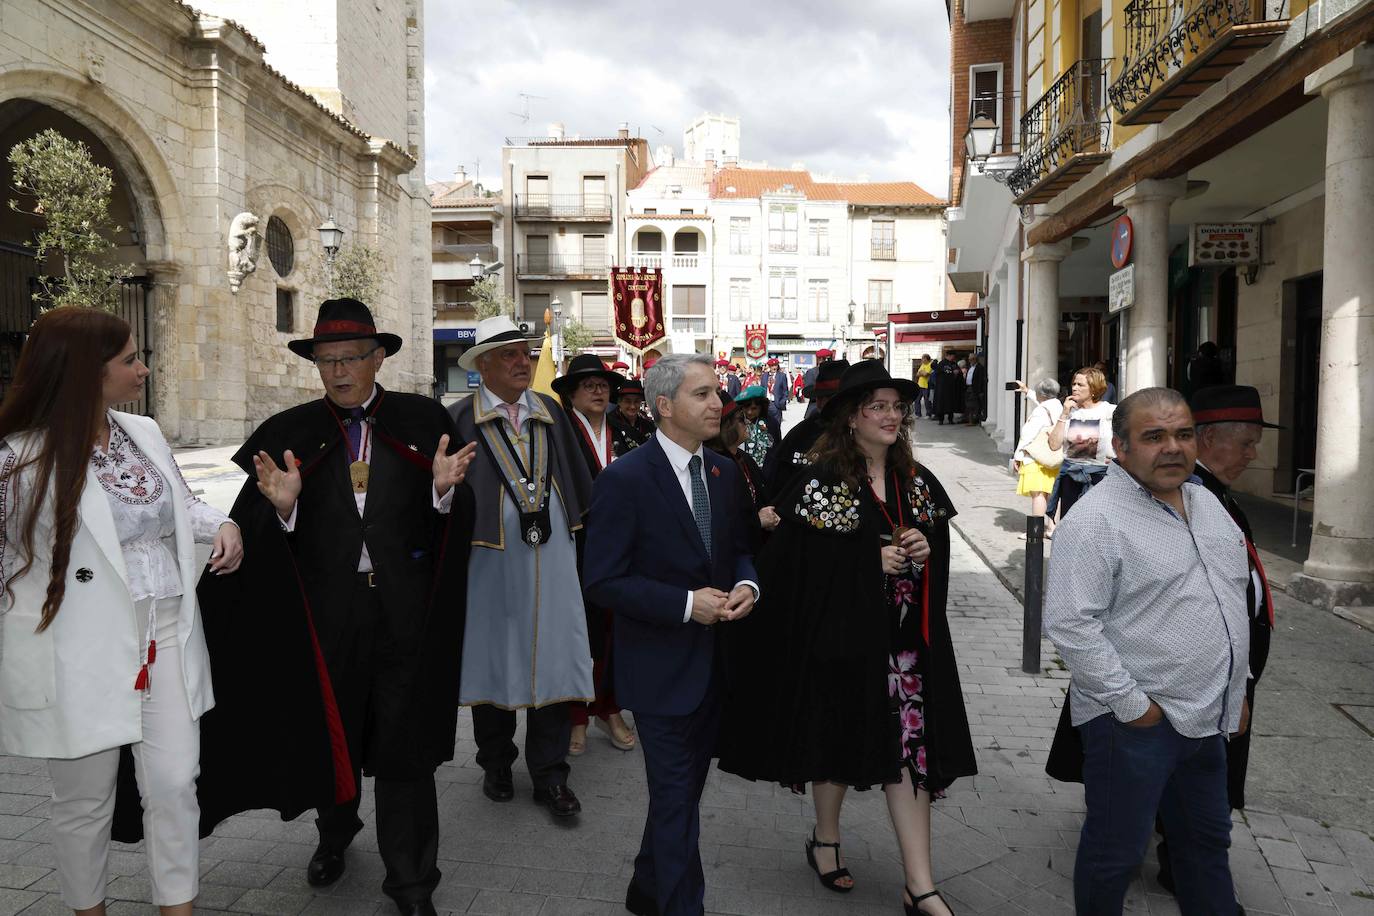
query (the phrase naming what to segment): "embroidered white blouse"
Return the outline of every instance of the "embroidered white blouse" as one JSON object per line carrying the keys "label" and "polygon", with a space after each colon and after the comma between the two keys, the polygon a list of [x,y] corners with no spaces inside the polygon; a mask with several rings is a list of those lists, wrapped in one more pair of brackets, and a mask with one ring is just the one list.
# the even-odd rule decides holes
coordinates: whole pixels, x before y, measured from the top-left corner
{"label": "embroidered white blouse", "polygon": [[[195,497],[177,470],[177,481],[168,481],[114,420],[110,417],[111,437],[107,448],[93,447],[90,460],[110,505],[127,570],[129,591],[133,600],[170,598],[182,595],[186,586],[181,581],[175,547],[173,499],[183,498],[192,526],[192,536],[195,543],[210,544],[222,524],[230,520],[226,515]],[[5,539],[0,539],[0,568],[6,581],[9,571],[4,554]],[[12,454],[9,444],[0,443],[0,462]]]}

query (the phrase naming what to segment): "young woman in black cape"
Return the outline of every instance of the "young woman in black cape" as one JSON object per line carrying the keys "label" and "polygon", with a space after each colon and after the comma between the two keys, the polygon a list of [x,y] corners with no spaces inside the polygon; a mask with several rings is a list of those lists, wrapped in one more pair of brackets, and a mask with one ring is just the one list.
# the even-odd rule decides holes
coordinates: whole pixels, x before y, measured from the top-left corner
{"label": "young woman in black cape", "polygon": [[774,502],[782,521],[756,561],[767,603],[733,630],[727,665],[727,696],[721,733],[720,768],[742,776],[800,788],[812,782],[817,814],[816,830],[806,844],[807,859],[828,889],[847,892],[854,884],[839,855],[839,812],[846,789],[883,785],[903,860],[906,882],[903,904],[907,914],[946,914],[950,911],[934,887],[930,856],[930,805],[956,778],[977,772],[945,610],[950,552],[948,521],[955,511],[935,476],[914,461],[908,431],[915,384],[890,377],[880,361],[866,359],[847,370],[834,397],[821,413],[824,431],[812,452],[812,473],[799,473]]}

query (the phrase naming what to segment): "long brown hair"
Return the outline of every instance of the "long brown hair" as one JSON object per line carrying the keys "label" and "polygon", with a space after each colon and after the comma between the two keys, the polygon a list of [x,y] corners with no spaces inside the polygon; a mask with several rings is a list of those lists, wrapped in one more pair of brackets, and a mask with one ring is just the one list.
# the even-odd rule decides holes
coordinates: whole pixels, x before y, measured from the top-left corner
{"label": "long brown hair", "polygon": [[91,450],[104,416],[102,392],[106,363],[118,356],[130,340],[131,328],[123,319],[97,308],[63,307],[45,312],[32,326],[19,358],[14,380],[0,408],[0,441],[18,432],[42,432],[38,451],[0,475],[0,485],[8,486],[20,471],[34,466],[30,491],[12,496],[25,508],[18,522],[24,563],[8,580],[7,586],[30,571],[34,561],[37,519],[44,500],[51,499],[54,523],[49,580],[37,633],[49,627],[64,599],[66,577]]}
{"label": "long brown hair", "polygon": [[[845,397],[843,404],[831,402],[829,415],[821,418],[822,432],[807,456],[811,463],[839,476],[857,490],[868,480],[866,456],[860,449],[850,428],[850,422],[858,413],[862,404],[871,396],[873,390],[865,390],[854,396]],[[910,435],[911,420],[909,416],[898,426],[898,438],[888,449],[885,463],[888,473],[895,472],[900,482],[916,476],[916,466]]]}

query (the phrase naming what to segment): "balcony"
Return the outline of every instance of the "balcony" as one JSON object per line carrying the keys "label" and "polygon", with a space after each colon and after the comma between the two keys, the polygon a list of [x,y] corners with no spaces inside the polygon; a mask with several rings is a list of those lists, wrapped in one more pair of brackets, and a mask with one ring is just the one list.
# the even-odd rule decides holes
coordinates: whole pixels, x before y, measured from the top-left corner
{"label": "balcony", "polygon": [[1159,123],[1220,80],[1287,29],[1288,19],[1278,18],[1287,3],[1280,3],[1271,15],[1264,0],[1132,0],[1125,7],[1125,53],[1119,78],[1108,89],[1110,100],[1120,114],[1119,122],[1126,125]]}
{"label": "balcony", "polygon": [[515,214],[516,220],[610,222],[614,215],[610,195],[579,194],[551,195],[550,194],[515,196]]}
{"label": "balcony", "polygon": [[870,247],[870,260],[885,260],[892,261],[896,260],[895,246],[895,242],[891,241],[885,242],[873,242]]}
{"label": "balcony", "polygon": [[485,263],[490,263],[497,260],[496,246],[490,244],[472,243],[451,244],[435,242],[432,246],[432,255],[439,257],[450,256],[469,261],[475,256]]}
{"label": "balcony", "polygon": [[1083,59],[1073,64],[1021,118],[1020,133],[1021,161],[1007,179],[1017,205],[1046,203],[1109,158],[1110,115],[1107,106],[1107,79],[1110,61],[1106,59]]}
{"label": "balcony", "polygon": [[585,258],[579,255],[570,255],[518,254],[516,262],[517,276],[521,279],[606,279],[609,275],[609,259],[604,256],[600,258]]}
{"label": "balcony", "polygon": [[694,269],[699,267],[704,259],[699,253],[680,253],[666,254],[659,252],[637,252],[631,254],[629,266],[643,268],[662,268],[666,267],[688,269]]}

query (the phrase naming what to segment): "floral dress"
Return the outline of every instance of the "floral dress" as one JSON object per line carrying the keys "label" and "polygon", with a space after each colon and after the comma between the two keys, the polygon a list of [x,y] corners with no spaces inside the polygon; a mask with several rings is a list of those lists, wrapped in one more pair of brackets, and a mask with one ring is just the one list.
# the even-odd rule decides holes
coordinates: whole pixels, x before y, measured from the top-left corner
{"label": "floral dress", "polygon": [[[928,789],[925,732],[925,688],[922,671],[922,655],[929,643],[923,570],[917,570],[914,566],[900,574],[886,577],[885,590],[891,615],[893,653],[889,655],[888,694],[895,708],[901,732],[900,749],[902,765],[908,769],[914,789]],[[907,523],[924,530],[944,514],[932,497],[929,487],[918,473],[912,480],[907,492],[901,495],[901,509]]]}

